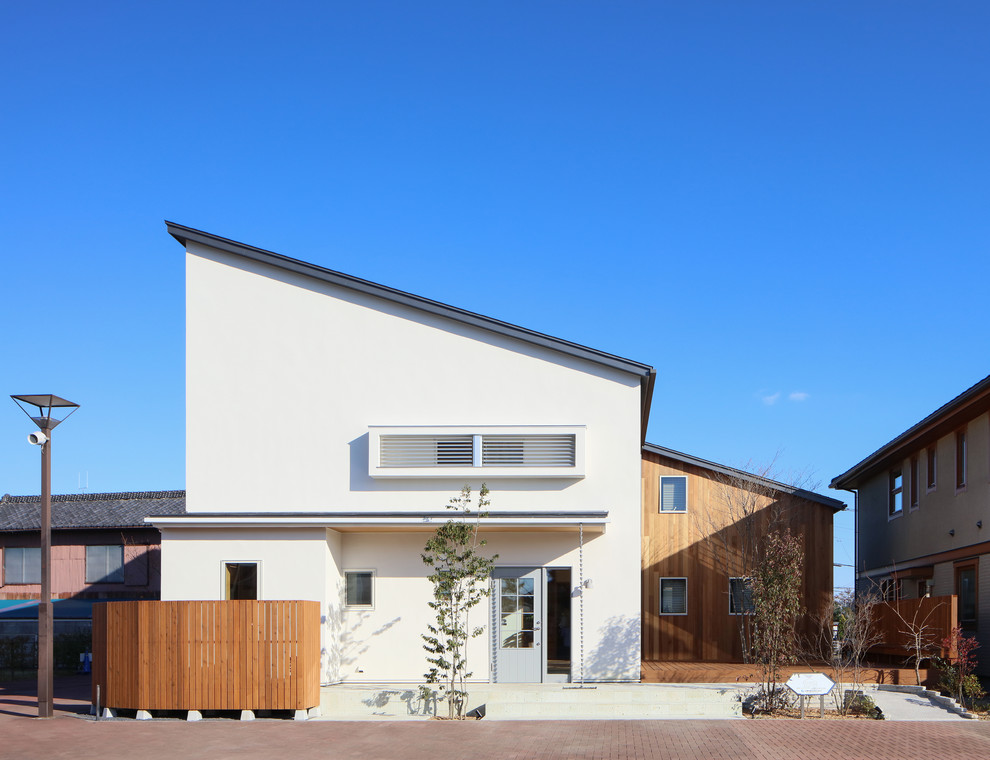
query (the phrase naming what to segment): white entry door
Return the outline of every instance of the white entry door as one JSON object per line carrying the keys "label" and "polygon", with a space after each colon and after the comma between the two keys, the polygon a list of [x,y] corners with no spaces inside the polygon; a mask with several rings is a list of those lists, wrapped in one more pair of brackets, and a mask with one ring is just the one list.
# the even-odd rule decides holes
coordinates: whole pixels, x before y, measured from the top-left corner
{"label": "white entry door", "polygon": [[500,683],[540,683],[543,679],[543,568],[498,568],[493,571],[494,593],[493,680]]}

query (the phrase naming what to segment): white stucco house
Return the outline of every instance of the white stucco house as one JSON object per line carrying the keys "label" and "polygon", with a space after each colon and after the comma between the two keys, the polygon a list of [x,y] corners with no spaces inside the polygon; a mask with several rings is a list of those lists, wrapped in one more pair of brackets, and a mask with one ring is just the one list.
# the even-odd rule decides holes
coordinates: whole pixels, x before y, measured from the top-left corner
{"label": "white stucco house", "polygon": [[493,596],[477,617],[487,632],[473,641],[470,657],[476,681],[533,682],[577,680],[582,667],[585,680],[637,681],[640,674],[641,447],[656,373],[645,365],[170,222],[167,229],[186,249],[187,514],[152,520],[162,533],[162,600],[244,598],[318,600],[322,606],[323,682],[421,682],[427,667],[421,637],[430,618],[431,589],[421,555],[428,533],[449,516],[444,505],[466,484],[491,488],[492,509],[482,526],[491,552],[499,554]]}

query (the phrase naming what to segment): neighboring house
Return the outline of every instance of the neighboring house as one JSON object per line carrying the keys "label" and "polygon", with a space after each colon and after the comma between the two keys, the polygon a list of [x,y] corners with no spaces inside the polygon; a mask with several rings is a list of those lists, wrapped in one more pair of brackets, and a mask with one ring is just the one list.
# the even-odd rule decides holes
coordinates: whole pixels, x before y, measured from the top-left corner
{"label": "neighboring house", "polygon": [[474,679],[507,682],[640,679],[640,627],[641,451],[655,375],[649,366],[169,222],[168,230],[186,248],[187,514],[150,519],[162,532],[162,599],[313,599],[322,605],[322,681],[421,681],[426,667],[422,636],[431,617],[432,590],[421,555],[429,533],[450,516],[444,507],[465,483],[491,487],[492,512],[480,522],[489,553],[498,554],[493,596],[471,616],[487,632],[469,645]]}
{"label": "neighboring house", "polygon": [[[788,528],[802,539],[804,551],[802,606],[813,615],[832,601],[832,526],[834,513],[845,508],[844,502],[648,443],[642,451],[642,502],[643,524],[642,549],[642,596],[643,660],[651,661],[742,662],[740,624],[746,627],[752,607],[743,556],[744,546],[754,556],[769,526]],[[799,633],[810,633],[811,617],[806,615]]]}
{"label": "neighboring house", "polygon": [[[52,495],[52,584],[55,633],[88,626],[93,601],[158,598],[160,585],[160,531],[144,522],[148,516],[183,514],[185,491],[144,492]],[[40,496],[4,496],[0,503],[0,634],[35,634],[37,630],[37,600],[40,593]]]}
{"label": "neighboring house", "polygon": [[[888,599],[958,595],[958,623],[967,634],[975,634],[983,645],[977,654],[990,652],[990,412],[990,378],[988,376],[832,481],[831,487],[856,493],[857,540],[856,581],[858,593],[872,588]],[[980,673],[990,676],[990,656],[983,654]]]}

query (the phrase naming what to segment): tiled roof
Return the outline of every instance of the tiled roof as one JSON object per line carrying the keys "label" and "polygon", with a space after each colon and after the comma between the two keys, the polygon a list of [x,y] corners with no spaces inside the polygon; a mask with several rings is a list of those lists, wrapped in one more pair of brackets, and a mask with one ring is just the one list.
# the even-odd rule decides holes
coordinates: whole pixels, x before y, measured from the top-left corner
{"label": "tiled roof", "polygon": [[[61,494],[52,496],[52,528],[57,529],[148,527],[144,520],[150,516],[176,516],[185,514],[185,490],[165,491],[81,494]],[[39,530],[40,524],[41,496],[18,496],[4,495],[0,500],[0,531],[18,531]]]}

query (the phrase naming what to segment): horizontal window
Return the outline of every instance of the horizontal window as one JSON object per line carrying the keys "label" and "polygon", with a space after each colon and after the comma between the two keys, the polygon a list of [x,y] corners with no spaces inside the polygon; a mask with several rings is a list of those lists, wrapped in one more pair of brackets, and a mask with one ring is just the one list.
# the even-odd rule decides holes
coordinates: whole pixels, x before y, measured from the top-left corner
{"label": "horizontal window", "polygon": [[4,549],[4,584],[41,584],[41,548],[9,547]]}
{"label": "horizontal window", "polygon": [[123,562],[123,545],[111,545],[107,546],[86,546],[86,583],[123,583],[124,579]]}
{"label": "horizontal window", "polygon": [[583,478],[585,428],[581,426],[506,426],[384,427],[372,426],[369,430],[369,475],[376,478],[395,477],[446,477],[497,476],[526,478],[533,477]]}
{"label": "horizontal window", "polygon": [[487,467],[521,466],[538,467],[573,467],[575,462],[575,438],[574,434],[564,435],[538,435],[498,435],[482,436],[482,466]]}
{"label": "horizontal window", "polygon": [[687,614],[687,578],[660,578],[660,615],[682,615]]}
{"label": "horizontal window", "polygon": [[380,461],[382,467],[425,467],[472,466],[474,461],[473,450],[473,436],[382,435],[380,439]]}

